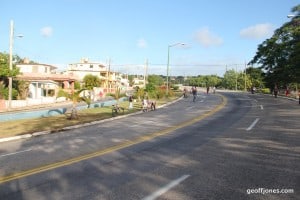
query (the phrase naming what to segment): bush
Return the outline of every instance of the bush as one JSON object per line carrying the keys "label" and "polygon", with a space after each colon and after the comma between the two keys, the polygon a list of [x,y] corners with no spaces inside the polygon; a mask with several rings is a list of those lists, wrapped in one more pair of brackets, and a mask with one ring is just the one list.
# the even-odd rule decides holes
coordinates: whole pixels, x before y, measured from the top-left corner
{"label": "bush", "polygon": [[261,91],[263,94],[270,94],[271,92],[269,88],[262,88]]}
{"label": "bush", "polygon": [[58,91],[57,98],[62,97],[68,97],[68,93],[65,91],[61,89]]}
{"label": "bush", "polygon": [[109,96],[114,98],[115,99],[119,98],[117,99],[119,99],[123,97],[126,97],[126,94],[124,93],[117,94],[113,93],[107,93],[106,96]]}
{"label": "bush", "polygon": [[173,85],[172,88],[174,90],[179,90],[179,86],[175,85]]}
{"label": "bush", "polygon": [[155,90],[153,90],[149,92],[148,93],[149,98],[153,99],[153,98],[157,99],[157,91]]}

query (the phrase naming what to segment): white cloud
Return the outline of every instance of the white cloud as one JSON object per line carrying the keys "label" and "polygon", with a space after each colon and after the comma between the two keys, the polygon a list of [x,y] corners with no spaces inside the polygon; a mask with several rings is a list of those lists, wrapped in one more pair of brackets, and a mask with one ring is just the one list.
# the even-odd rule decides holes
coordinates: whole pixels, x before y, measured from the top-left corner
{"label": "white cloud", "polygon": [[53,33],[53,31],[52,27],[47,26],[49,27],[44,27],[40,29],[40,32],[42,36],[47,37],[51,37]]}
{"label": "white cloud", "polygon": [[245,28],[240,31],[240,36],[244,38],[253,39],[260,39],[265,38],[271,36],[274,30],[274,26],[273,25],[268,23],[263,23],[265,24],[259,24]]}
{"label": "white cloud", "polygon": [[202,28],[196,32],[195,37],[196,41],[200,43],[202,46],[207,47],[214,46],[218,46],[222,44],[223,44],[223,39],[220,37],[211,32],[208,28]]}
{"label": "white cloud", "polygon": [[142,38],[138,40],[137,43],[138,48],[146,48],[147,47],[147,43],[145,39]]}

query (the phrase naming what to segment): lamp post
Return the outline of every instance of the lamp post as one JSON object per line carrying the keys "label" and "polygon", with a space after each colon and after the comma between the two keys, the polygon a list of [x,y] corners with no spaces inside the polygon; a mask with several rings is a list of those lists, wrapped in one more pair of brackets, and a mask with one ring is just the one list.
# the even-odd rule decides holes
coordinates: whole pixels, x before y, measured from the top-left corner
{"label": "lamp post", "polygon": [[[10,110],[12,106],[11,103],[12,105],[12,76],[13,62],[13,52],[12,54],[13,49],[13,45],[14,31],[14,24],[12,19],[10,22],[10,35],[9,52],[9,69],[10,73],[8,78],[9,80],[9,85],[8,103],[8,109]],[[16,36],[21,38],[24,36],[22,35],[21,35]]]}
{"label": "lamp post", "polygon": [[170,56],[170,48],[178,45],[182,45],[182,46],[186,44],[184,43],[174,43],[176,44],[168,45],[168,53],[167,68],[167,73],[166,88],[166,96],[168,96],[169,92],[169,72]]}
{"label": "lamp post", "polygon": [[245,61],[245,67],[244,80],[244,91],[246,92],[247,91],[246,84],[247,73],[246,72],[247,68],[247,64]]}
{"label": "lamp post", "polygon": [[292,14],[287,15],[288,18],[299,17],[300,15],[300,14],[298,15]]}

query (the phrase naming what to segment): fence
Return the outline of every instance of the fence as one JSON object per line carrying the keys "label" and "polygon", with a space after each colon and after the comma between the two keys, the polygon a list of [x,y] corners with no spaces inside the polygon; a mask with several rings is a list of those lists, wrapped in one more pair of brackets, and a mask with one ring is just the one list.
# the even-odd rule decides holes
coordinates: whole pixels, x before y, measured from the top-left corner
{"label": "fence", "polygon": [[[62,97],[61,98],[49,97],[45,97],[38,99],[34,99],[28,98],[25,100],[12,100],[11,103],[11,108],[21,108],[26,107],[39,105],[50,104],[62,102],[66,101],[66,98]],[[9,101],[7,100],[2,100],[0,103],[0,110],[5,110],[9,108]]]}

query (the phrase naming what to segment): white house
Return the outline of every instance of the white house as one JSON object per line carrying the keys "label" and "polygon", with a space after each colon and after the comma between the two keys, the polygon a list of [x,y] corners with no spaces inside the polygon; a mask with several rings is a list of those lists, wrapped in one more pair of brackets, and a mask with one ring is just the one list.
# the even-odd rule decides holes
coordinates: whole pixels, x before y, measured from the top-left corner
{"label": "white house", "polygon": [[93,98],[95,99],[100,98],[106,94],[107,93],[113,93],[115,92],[117,88],[123,90],[124,92],[129,85],[128,79],[126,79],[118,72],[111,71],[109,67],[102,63],[98,62],[90,62],[88,59],[84,58],[86,59],[81,59],[79,63],[73,63],[68,65],[68,68],[66,72],[67,75],[71,75],[75,77],[80,82],[82,82],[85,76],[88,75],[93,75],[99,77],[101,81],[101,87],[99,88],[95,88],[93,92],[97,95]]}
{"label": "white house", "polygon": [[133,87],[136,88],[134,87],[144,88],[146,84],[146,81],[144,76],[142,77],[141,76],[133,78],[133,83],[132,87]]}
{"label": "white house", "polygon": [[95,62],[89,62],[89,60],[87,59],[80,59],[82,60],[78,63],[75,63],[69,64],[67,71],[67,74],[74,76],[80,81],[82,81],[85,76],[89,74],[103,78],[105,78],[108,71],[107,67],[104,64]]}
{"label": "white house", "polygon": [[67,89],[72,89],[75,81],[74,77],[69,76],[60,74],[56,74],[56,67],[48,64],[43,64],[29,63],[28,60],[25,60],[24,63],[15,65],[20,69],[21,74],[17,76],[17,79],[27,81],[29,84],[29,89],[28,98],[34,99],[38,99],[46,97],[56,97],[57,92],[60,88]]}

